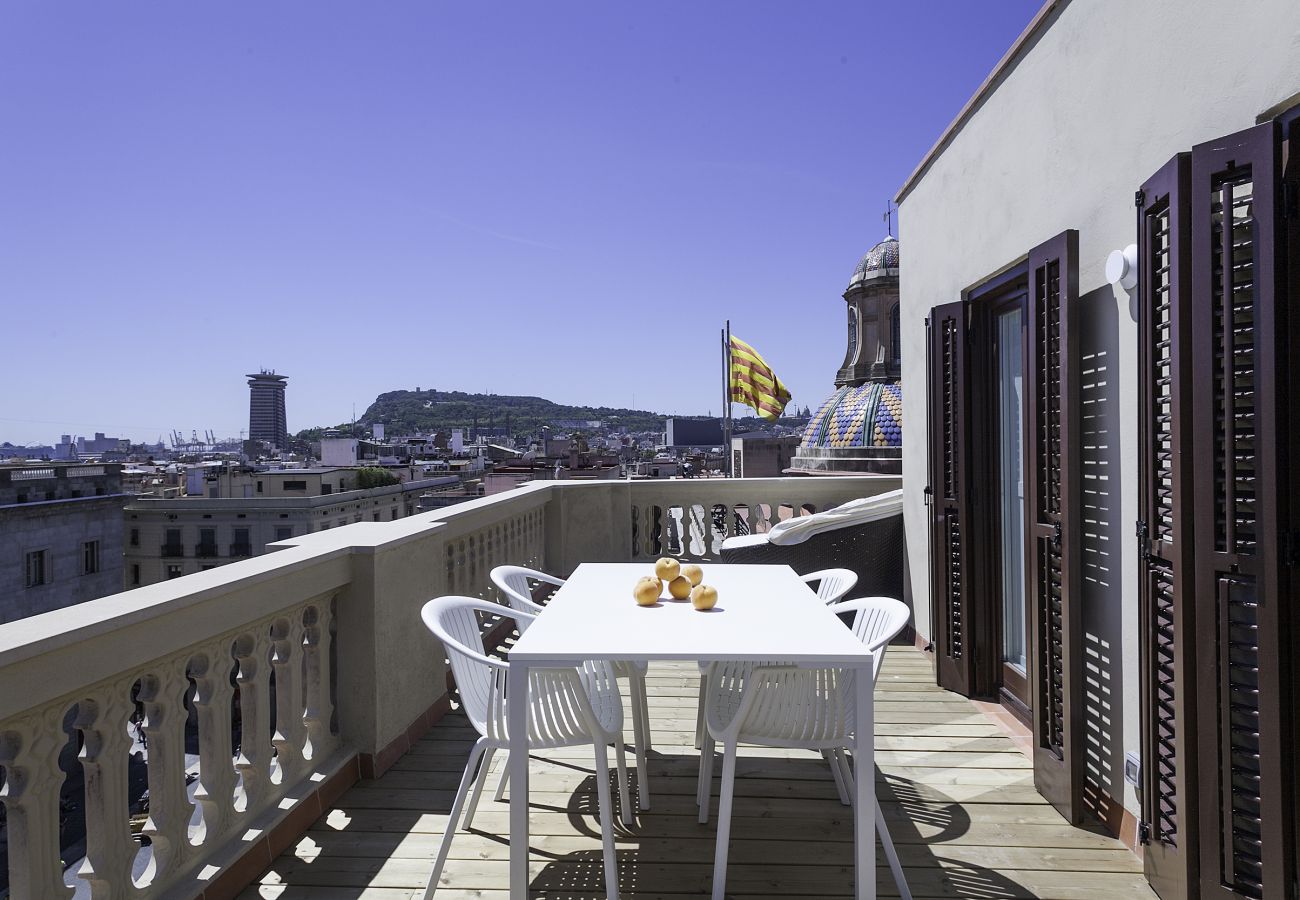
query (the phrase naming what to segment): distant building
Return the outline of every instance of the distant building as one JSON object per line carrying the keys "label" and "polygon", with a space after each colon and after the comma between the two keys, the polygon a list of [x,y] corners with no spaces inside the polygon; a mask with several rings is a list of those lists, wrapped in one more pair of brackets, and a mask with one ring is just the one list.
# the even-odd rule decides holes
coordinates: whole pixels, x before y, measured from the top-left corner
{"label": "distant building", "polygon": [[278,448],[287,448],[288,436],[285,402],[287,376],[277,375],[272,371],[264,370],[259,373],[247,375],[250,392],[250,411],[249,440],[264,442]]}
{"label": "distant building", "polygon": [[49,464],[0,466],[0,624],[114,594],[122,590],[123,554],[122,508],[126,498],[121,491],[120,465]]}
{"label": "distant building", "polygon": [[309,533],[361,522],[389,521],[415,514],[420,494],[449,487],[448,478],[421,479],[390,486],[356,489],[357,470],[320,468],[246,472],[215,471],[211,476],[199,469],[205,495],[175,499],[135,498],[125,508],[126,541],[124,577],[127,588],[154,583],[265,553],[268,544]]}
{"label": "distant building", "polygon": [[758,431],[734,436],[731,442],[733,462],[733,478],[781,477],[791,465],[800,441],[799,436],[773,436]]}
{"label": "distant building", "polygon": [[724,444],[723,423],[720,418],[698,420],[692,419],[668,418],[665,423],[666,445],[671,448],[712,447],[720,447]]}

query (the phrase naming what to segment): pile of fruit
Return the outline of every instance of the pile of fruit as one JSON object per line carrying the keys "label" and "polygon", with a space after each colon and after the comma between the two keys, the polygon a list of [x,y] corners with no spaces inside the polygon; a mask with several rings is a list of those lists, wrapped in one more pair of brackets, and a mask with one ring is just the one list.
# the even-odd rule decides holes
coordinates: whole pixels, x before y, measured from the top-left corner
{"label": "pile of fruit", "polygon": [[692,564],[681,565],[676,559],[662,558],[656,561],[654,576],[645,576],[639,579],[634,589],[634,596],[638,604],[644,606],[656,605],[662,595],[665,581],[670,598],[674,600],[684,600],[689,598],[695,609],[702,611],[712,609],[717,602],[717,590],[713,587],[702,583],[703,572],[700,566]]}

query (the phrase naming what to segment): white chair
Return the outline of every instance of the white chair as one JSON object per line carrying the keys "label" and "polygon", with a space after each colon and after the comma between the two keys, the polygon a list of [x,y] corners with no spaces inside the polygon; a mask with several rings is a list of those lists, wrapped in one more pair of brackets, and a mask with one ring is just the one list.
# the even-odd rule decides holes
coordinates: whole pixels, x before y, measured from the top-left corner
{"label": "white chair", "polygon": [[[724,895],[737,746],[741,743],[821,751],[830,763],[842,803],[851,804],[854,778],[844,751],[858,747],[854,723],[854,681],[852,669],[801,669],[778,661],[716,663],[711,672],[706,707],[706,733],[703,740],[697,798],[700,823],[708,822],[715,740],[723,742],[723,765],[713,886],[713,900],[723,900]],[[879,674],[886,646],[908,621],[909,611],[904,604],[891,598],[864,598],[834,605],[833,611],[855,613],[852,629],[875,655],[873,681]],[[875,825],[902,899],[912,898],[877,799]],[[857,777],[874,777],[874,769],[859,772]]]}
{"label": "white chair", "polygon": [[807,584],[817,583],[816,591],[820,600],[829,605],[839,602],[856,584],[859,576],[854,571],[844,568],[833,568],[816,571],[800,577]]}
{"label": "white chair", "polygon": [[[638,795],[640,809],[650,809],[650,790],[646,757],[651,745],[647,692],[645,677],[648,667],[645,663],[616,661],[612,663],[616,677],[628,678],[633,716],[634,746],[637,763]],[[504,595],[513,610],[537,616],[545,609],[532,599],[530,580],[558,587],[565,584],[564,580],[534,569],[517,566],[504,565],[495,567],[490,574],[491,580]],[[504,774],[497,790],[496,799],[501,800],[507,780]],[[522,620],[516,620],[521,635],[528,625]]]}
{"label": "white chair", "polygon": [[[817,571],[801,576],[801,580],[811,586],[816,583],[816,592],[821,600],[828,605],[836,603],[851,590],[858,580],[857,573],[845,568],[832,568]],[[700,665],[701,676],[697,714],[695,747],[699,749],[703,746],[704,722],[704,713],[706,701],[708,665]],[[841,784],[837,776],[837,787]]]}
{"label": "white chair", "polygon": [[[623,717],[622,701],[612,669],[605,662],[588,662],[579,668],[529,670],[528,742],[531,750],[593,744],[602,835],[607,896],[616,897],[618,889],[607,746],[614,744],[624,822],[630,823],[631,811],[622,731]],[[427,900],[435,893],[471,782],[475,783],[464,825],[470,826],[494,752],[508,747],[507,714],[509,663],[484,655],[477,613],[498,613],[500,605],[468,597],[448,596],[428,601],[421,611],[422,620],[446,648],[466,716],[481,736],[472,748],[448,818],[446,828],[424,896]],[[517,615],[531,621],[532,617],[520,611]]]}

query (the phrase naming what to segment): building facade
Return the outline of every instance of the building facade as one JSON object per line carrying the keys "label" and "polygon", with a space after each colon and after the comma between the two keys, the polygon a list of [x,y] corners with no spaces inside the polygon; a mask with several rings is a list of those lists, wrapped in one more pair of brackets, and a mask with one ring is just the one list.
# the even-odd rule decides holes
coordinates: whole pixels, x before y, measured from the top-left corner
{"label": "building facade", "polygon": [[1300,133],[1300,5],[1283,0],[1224,6],[1204,0],[1175,3],[1049,2],[902,188],[897,201],[910,263],[901,280],[902,368],[910,449],[903,459],[908,558],[933,562],[911,569],[919,632],[932,640],[940,684],[993,701],[1027,724],[1038,789],[1073,823],[1095,817],[1141,849],[1149,880],[1162,897],[1295,897],[1297,880],[1297,667],[1291,664],[1300,636],[1290,602],[1297,574],[1296,357]]}
{"label": "building facade", "polygon": [[122,590],[123,550],[121,511],[126,498],[121,492],[120,465],[35,464],[0,466],[0,624],[93,600]]}
{"label": "building facade", "polygon": [[287,376],[277,375],[274,371],[263,370],[259,373],[247,375],[250,394],[249,440],[263,442],[277,448],[287,448],[288,436],[285,400]]}
{"label": "building facade", "polygon": [[155,583],[266,553],[268,545],[302,535],[361,522],[390,521],[415,514],[421,493],[445,488],[445,479],[425,479],[369,489],[355,489],[355,470],[282,470],[250,474],[253,496],[188,497],[177,499],[137,498],[125,505],[125,561],[117,582],[129,588]]}

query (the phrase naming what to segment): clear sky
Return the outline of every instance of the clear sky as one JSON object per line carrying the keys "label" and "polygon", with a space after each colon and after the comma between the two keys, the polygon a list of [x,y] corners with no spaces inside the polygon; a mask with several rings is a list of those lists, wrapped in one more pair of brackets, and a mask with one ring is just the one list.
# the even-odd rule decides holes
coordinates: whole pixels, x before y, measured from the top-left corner
{"label": "clear sky", "polygon": [[720,412],[719,329],[724,321],[768,358],[802,407],[827,396],[844,350],[842,292],[860,255],[883,236],[885,203],[1040,6],[1039,0],[852,2],[323,2],[121,3],[8,0],[0,10],[0,309],[3,322],[0,440],[50,443],[62,432],[102,432],[151,441],[173,428],[235,436],[248,425],[245,374],[266,366],[288,375],[289,429],[344,422],[384,391],[418,387],[540,395],[557,401],[695,414]]}

